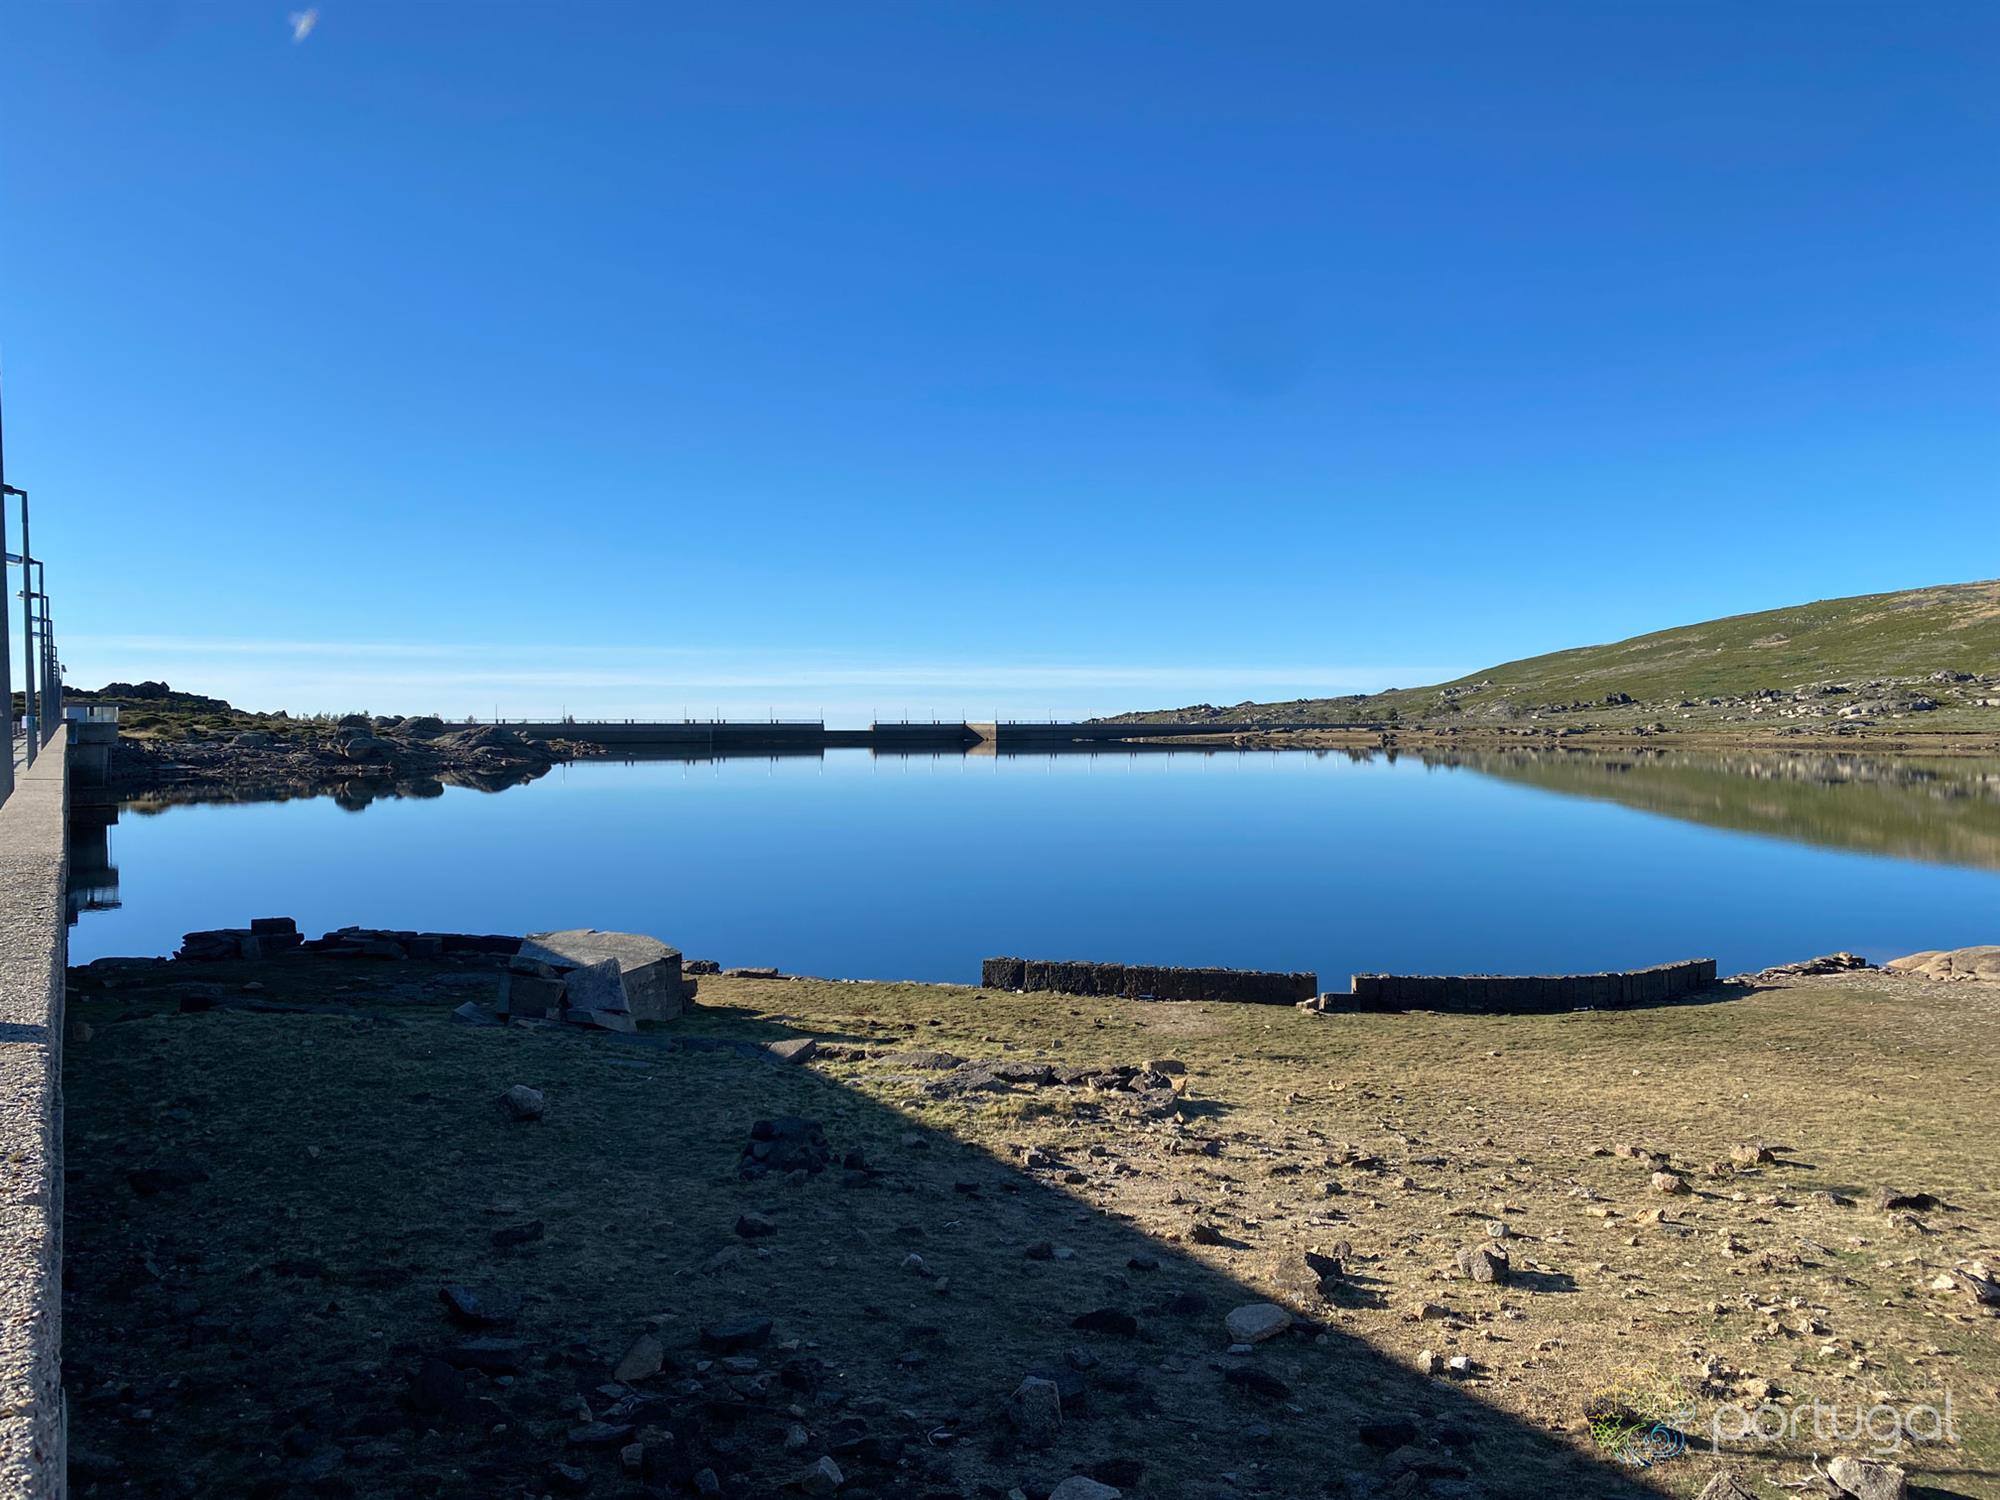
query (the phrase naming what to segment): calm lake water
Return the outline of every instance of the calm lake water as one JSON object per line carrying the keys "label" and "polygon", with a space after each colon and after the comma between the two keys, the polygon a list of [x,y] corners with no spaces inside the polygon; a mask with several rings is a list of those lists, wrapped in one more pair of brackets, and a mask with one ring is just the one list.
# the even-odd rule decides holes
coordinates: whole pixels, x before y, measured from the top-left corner
{"label": "calm lake water", "polygon": [[72,936],[73,958],[171,952],[183,931],[284,914],[313,934],[343,924],[499,933],[581,926],[649,932],[695,956],[827,976],[976,981],[981,958],[994,955],[1315,970],[1324,988],[1343,988],[1350,971],[1537,972],[1610,968],[1713,955],[1727,973],[1845,948],[1878,960],[1916,949],[2000,941],[2000,775],[1994,763],[1851,762],[1830,757],[1605,759],[1524,755],[1466,756],[1456,765],[1335,753],[1111,753],[1023,757],[889,757],[835,750],[820,758],[576,763],[499,793],[457,788],[348,810],[331,798],[120,809],[97,884],[114,909],[84,912]]}

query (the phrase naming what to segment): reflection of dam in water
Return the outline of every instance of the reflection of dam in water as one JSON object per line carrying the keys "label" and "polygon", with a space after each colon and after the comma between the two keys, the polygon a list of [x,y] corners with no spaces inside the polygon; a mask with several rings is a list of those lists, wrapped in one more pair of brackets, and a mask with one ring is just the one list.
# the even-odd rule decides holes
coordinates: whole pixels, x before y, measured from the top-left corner
{"label": "reflection of dam in water", "polygon": [[119,873],[110,855],[110,828],[117,823],[120,809],[116,803],[87,803],[74,790],[68,829],[68,849],[67,918],[73,925],[81,912],[111,910],[120,907]]}

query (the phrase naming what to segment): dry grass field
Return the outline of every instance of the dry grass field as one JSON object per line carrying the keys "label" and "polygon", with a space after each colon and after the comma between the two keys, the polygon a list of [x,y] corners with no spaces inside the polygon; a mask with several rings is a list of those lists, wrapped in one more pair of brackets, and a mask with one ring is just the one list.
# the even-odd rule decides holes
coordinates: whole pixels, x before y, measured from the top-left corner
{"label": "dry grass field", "polygon": [[[77,1495],[463,1497],[666,1494],[1040,1497],[1077,1474],[1131,1497],[1693,1495],[1722,1470],[1759,1496],[1872,1444],[1823,1434],[1709,1445],[1717,1411],[1903,1411],[1950,1403],[1952,1435],[1898,1453],[1918,1493],[2000,1495],[2000,1326],[1956,1268],[2000,1259],[1989,1115],[2000,1088],[2000,987],[1863,974],[1769,984],[1658,1010],[1545,1017],[1321,1016],[1268,1007],[1102,1001],[929,986],[707,978],[690,1013],[638,1036],[454,1023],[450,1008],[493,984],[474,959],[370,965],[298,959],[77,972],[67,1067],[70,1424]],[[1616,1463],[1594,1437],[1585,1409],[1610,1390],[1664,1403],[1688,1450],[1642,1467]],[[741,1174],[754,1122],[789,1115],[819,1122],[825,1169]],[[1233,1353],[1228,1314],[1268,1302],[1292,1315],[1289,1329]],[[1504,1281],[1470,1281],[1454,1259],[1482,1243],[1507,1252]],[[516,1122],[495,1102],[514,1083],[543,1092],[545,1116]],[[806,1036],[819,1048],[805,1063],[776,1062],[763,1045]],[[1919,1197],[1911,1208],[1876,1208],[1883,1187]],[[1014,1066],[949,1069],[935,1053]]]}

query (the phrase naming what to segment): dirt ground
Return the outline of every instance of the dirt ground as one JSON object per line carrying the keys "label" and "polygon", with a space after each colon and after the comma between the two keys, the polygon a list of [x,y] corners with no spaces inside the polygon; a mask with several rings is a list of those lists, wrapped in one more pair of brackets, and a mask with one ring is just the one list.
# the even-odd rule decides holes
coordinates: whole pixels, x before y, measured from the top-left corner
{"label": "dirt ground", "polygon": [[[796,1495],[1041,1497],[1078,1474],[1132,1497],[1694,1495],[1720,1470],[1764,1497],[1836,1454],[1868,1455],[1856,1414],[1950,1409],[1951,1431],[1897,1452],[1919,1493],[2000,1496],[2000,1325],[1954,1268],[2000,1259],[1989,1115],[2000,1081],[2000,986],[1854,974],[1743,988],[1657,1010],[1536,1017],[1305,1014],[1288,1008],[1108,1001],[912,985],[706,978],[690,1013],[637,1036],[453,1022],[451,1008],[494,989],[491,959],[361,963],[297,957],[263,964],[101,965],[72,974],[67,1072],[66,1358],[74,1491],[80,1496]],[[777,1142],[812,1169],[741,1172],[755,1122],[790,1116],[823,1128]],[[1232,1353],[1231,1311],[1270,1302],[1293,1315],[1289,1329]],[[1481,1244],[1507,1252],[1504,1281],[1468,1280],[1454,1258]],[[543,1118],[515,1121],[496,1102],[515,1083],[542,1091]],[[1771,1422],[1818,1409],[1833,1427],[1770,1438]],[[775,1061],[763,1044],[803,1036],[819,1045],[805,1063]],[[1768,1434],[1709,1447],[1718,1411],[1732,1440],[1740,1410]]]}

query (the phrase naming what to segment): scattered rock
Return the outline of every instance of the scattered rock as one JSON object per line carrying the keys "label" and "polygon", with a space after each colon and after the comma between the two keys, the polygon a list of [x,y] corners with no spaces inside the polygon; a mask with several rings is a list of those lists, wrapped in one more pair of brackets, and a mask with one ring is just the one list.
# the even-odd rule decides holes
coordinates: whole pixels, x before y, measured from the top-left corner
{"label": "scattered rock", "polygon": [[[1812,977],[1874,968],[1870,961],[1848,952],[1839,952],[1766,969],[1753,976],[1760,980]],[[1896,967],[1894,962],[1887,967]]]}
{"label": "scattered rock", "polygon": [[779,1061],[792,1064],[802,1064],[812,1058],[818,1050],[813,1038],[796,1038],[773,1042],[766,1045],[765,1051]]}
{"label": "scattered rock", "polygon": [[1061,1396],[1057,1383],[1053,1380],[1031,1375],[1023,1379],[1009,1398],[1006,1409],[1006,1419],[1026,1446],[1045,1449],[1056,1441],[1062,1425]]}
{"label": "scattered rock", "polygon": [[665,1359],[665,1348],[662,1340],[652,1333],[644,1333],[634,1340],[613,1370],[613,1379],[623,1383],[630,1383],[654,1377],[661,1373]]}
{"label": "scattered rock", "polygon": [[828,1167],[833,1154],[819,1121],[799,1117],[786,1116],[757,1121],[753,1126],[739,1166],[744,1176],[757,1176],[769,1172],[784,1174],[796,1171],[816,1174]]}
{"label": "scattered rock", "polygon": [[1907,1192],[1887,1187],[1880,1188],[1874,1198],[1874,1207],[1880,1211],[1901,1210],[1929,1211],[1941,1206],[1939,1199],[1927,1192]]}
{"label": "scattered rock", "polygon": [[507,1117],[520,1123],[541,1120],[545,1112],[545,1099],[543,1093],[525,1085],[517,1084],[508,1088],[499,1098],[499,1106]]}
{"label": "scattered rock", "polygon": [[1134,1337],[1138,1331],[1137,1319],[1130,1314],[1117,1308],[1103,1307],[1083,1314],[1073,1320],[1072,1327],[1085,1331],[1121,1337]]}
{"label": "scattered rock", "polygon": [[469,1327],[502,1327],[510,1325],[518,1318],[521,1304],[519,1296],[493,1288],[477,1288],[463,1284],[448,1284],[440,1288],[439,1296],[452,1320]]}
{"label": "scattered rock", "polygon": [[1049,1500],[1121,1500],[1123,1491],[1083,1475],[1073,1475],[1055,1486],[1049,1493]]}
{"label": "scattered rock", "polygon": [[796,1484],[805,1494],[817,1496],[832,1496],[845,1482],[845,1475],[832,1456],[823,1456],[796,1479]]}
{"label": "scattered rock", "polygon": [[1344,1258],[1339,1254],[1329,1255],[1307,1250],[1303,1257],[1305,1263],[1317,1278],[1317,1291],[1323,1297],[1331,1298],[1339,1289],[1345,1276]]}
{"label": "scattered rock", "polygon": [[1898,1466],[1871,1460],[1858,1459],[1842,1455],[1833,1459],[1826,1466],[1827,1477],[1845,1494],[1857,1500],[1907,1500],[1909,1491],[1906,1472]]}
{"label": "scattered rock", "polygon": [[1274,1303],[1247,1304],[1233,1310],[1226,1316],[1225,1325],[1233,1343],[1255,1344],[1279,1335],[1292,1327],[1293,1317],[1288,1310]]}
{"label": "scattered rock", "polygon": [[1460,1273],[1479,1283],[1505,1285],[1508,1281],[1511,1267],[1508,1253],[1496,1244],[1480,1244],[1457,1252],[1456,1265]]}
{"label": "scattered rock", "polygon": [[1282,1401],[1290,1399],[1292,1391],[1286,1383],[1274,1375],[1252,1364],[1236,1364],[1226,1371],[1224,1378],[1228,1384],[1248,1391],[1267,1400]]}
{"label": "scattered rock", "polygon": [[632,1436],[635,1429],[632,1424],[601,1421],[592,1421],[572,1427],[567,1433],[568,1441],[575,1446],[601,1448],[621,1446]]}
{"label": "scattered rock", "polygon": [[893,1054],[885,1059],[890,1065],[913,1070],[946,1071],[958,1068],[964,1064],[965,1059],[943,1050],[916,1050]]}
{"label": "scattered rock", "polygon": [[734,1227],[735,1232],[740,1238],[749,1239],[768,1237],[778,1233],[778,1226],[776,1222],[760,1213],[746,1212],[739,1216]]}
{"label": "scattered rock", "polygon": [[1668,1195],[1677,1195],[1689,1193],[1690,1189],[1685,1179],[1673,1172],[1661,1170],[1651,1173],[1650,1184],[1654,1191]]}

